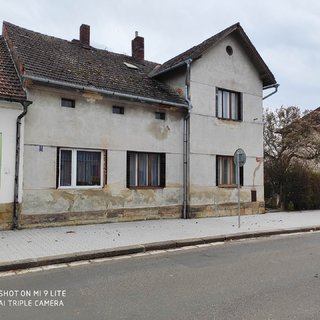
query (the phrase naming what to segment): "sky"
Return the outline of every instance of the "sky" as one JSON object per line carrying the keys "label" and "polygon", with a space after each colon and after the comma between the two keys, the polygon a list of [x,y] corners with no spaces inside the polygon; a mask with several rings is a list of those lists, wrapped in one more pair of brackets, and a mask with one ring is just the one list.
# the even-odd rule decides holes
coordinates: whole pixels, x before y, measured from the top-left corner
{"label": "sky", "polygon": [[0,0],[0,23],[7,21],[28,29],[68,40],[79,39],[79,26],[84,23],[91,26],[91,45],[119,53],[131,54],[131,42],[136,30],[145,40],[145,58],[151,61],[162,63],[208,38],[235,23],[239,22],[270,69],[280,85],[278,93],[264,101],[264,106],[271,108],[297,106],[304,110],[320,107],[320,2],[316,0],[268,0],[197,0],[85,0]]}

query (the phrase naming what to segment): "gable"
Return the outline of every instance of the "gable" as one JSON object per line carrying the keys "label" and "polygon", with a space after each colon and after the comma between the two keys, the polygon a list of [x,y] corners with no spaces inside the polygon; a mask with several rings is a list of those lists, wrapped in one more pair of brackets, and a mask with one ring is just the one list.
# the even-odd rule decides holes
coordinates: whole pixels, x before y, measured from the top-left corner
{"label": "gable", "polygon": [[242,28],[238,22],[237,24],[233,25],[199,44],[200,45],[195,46],[175,57],[169,60],[162,65],[151,73],[152,77],[156,78],[161,75],[168,73],[173,72],[173,70],[185,64],[185,60],[191,59],[194,61],[201,58],[205,53],[205,52],[209,50],[231,35],[236,38],[242,45],[248,57],[256,68],[264,87],[265,86],[276,84],[276,81],[272,73]]}

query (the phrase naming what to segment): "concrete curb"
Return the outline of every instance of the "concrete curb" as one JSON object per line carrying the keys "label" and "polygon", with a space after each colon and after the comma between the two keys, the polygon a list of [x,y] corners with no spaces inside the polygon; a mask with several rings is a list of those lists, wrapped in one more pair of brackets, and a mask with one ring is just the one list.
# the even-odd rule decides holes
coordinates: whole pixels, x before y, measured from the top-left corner
{"label": "concrete curb", "polygon": [[212,236],[186,239],[155,242],[137,245],[127,246],[116,248],[79,252],[61,255],[43,257],[34,259],[25,259],[2,263],[0,263],[0,272],[18,270],[57,264],[74,262],[84,260],[88,260],[126,255],[146,252],[151,251],[171,249],[204,244],[220,242],[225,242],[239,240],[274,236],[275,235],[301,233],[311,232],[320,230],[320,226],[312,226],[314,227],[309,227],[282,229],[278,229],[267,231],[260,231],[246,232],[224,235]]}

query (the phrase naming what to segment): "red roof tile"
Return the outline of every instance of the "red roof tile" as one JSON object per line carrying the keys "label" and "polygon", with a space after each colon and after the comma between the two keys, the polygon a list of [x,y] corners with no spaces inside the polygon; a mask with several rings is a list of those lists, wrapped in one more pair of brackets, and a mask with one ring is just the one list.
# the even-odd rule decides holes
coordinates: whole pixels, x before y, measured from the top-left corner
{"label": "red roof tile", "polygon": [[0,38],[0,98],[13,99],[25,99],[26,95],[22,87],[18,76],[16,70],[12,61],[4,39],[1,35]]}

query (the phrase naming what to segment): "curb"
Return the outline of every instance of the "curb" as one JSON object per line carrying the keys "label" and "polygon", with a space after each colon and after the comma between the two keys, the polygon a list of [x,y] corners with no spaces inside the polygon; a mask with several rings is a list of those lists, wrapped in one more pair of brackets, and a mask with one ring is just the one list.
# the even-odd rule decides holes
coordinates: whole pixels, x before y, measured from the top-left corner
{"label": "curb", "polygon": [[268,237],[276,235],[313,232],[316,231],[320,231],[320,226],[313,226],[315,227],[310,227],[283,229],[277,229],[269,231],[254,231],[249,233],[247,232],[233,234],[213,236],[186,239],[155,242],[138,245],[126,246],[115,248],[90,251],[80,252],[54,256],[50,256],[33,259],[28,259],[12,261],[9,263],[0,263],[0,272],[18,270],[45,266],[64,263],[69,263],[78,261],[120,256],[146,252],[151,251],[171,249],[204,244],[220,242],[226,242],[238,240]]}

